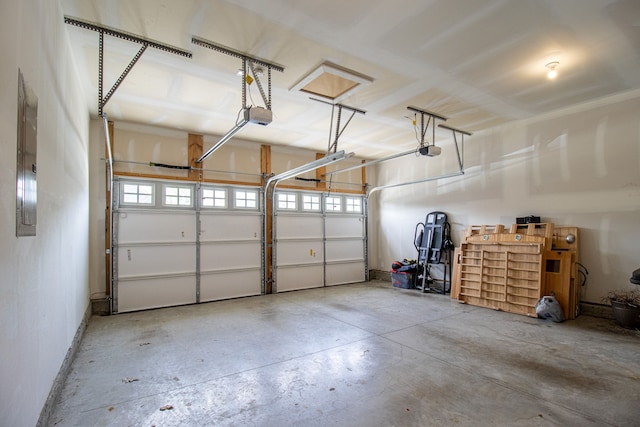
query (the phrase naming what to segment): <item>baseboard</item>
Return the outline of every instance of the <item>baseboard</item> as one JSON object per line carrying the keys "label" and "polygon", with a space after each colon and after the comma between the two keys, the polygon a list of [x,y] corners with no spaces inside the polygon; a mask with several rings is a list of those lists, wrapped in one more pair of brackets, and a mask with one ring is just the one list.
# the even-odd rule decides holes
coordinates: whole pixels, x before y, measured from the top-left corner
{"label": "baseboard", "polygon": [[612,311],[611,306],[603,304],[590,303],[586,302],[580,302],[580,314],[589,316],[594,317],[610,319],[613,319],[613,315]]}
{"label": "baseboard", "polygon": [[76,332],[71,344],[63,361],[59,371],[54,381],[48,396],[42,409],[36,427],[46,427],[50,425],[50,418],[56,403],[60,395],[66,379],[70,371],[72,362],[75,357],[88,323],[91,313],[91,304],[89,304],[85,312],[82,320]]}
{"label": "baseboard", "polygon": [[369,279],[372,280],[378,280],[391,281],[391,275],[390,271],[378,270],[369,270]]}

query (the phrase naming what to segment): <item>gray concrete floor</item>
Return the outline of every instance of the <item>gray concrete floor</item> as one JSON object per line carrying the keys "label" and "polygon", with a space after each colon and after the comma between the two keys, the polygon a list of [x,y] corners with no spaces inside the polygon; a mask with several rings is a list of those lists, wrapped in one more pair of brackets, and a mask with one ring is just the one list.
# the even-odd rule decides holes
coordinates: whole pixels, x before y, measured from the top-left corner
{"label": "gray concrete floor", "polygon": [[[57,426],[437,426],[456,425],[527,426],[550,425],[575,426],[603,425],[640,426],[640,334],[617,327],[611,320],[583,316],[560,324],[452,302],[447,296],[393,288],[386,281],[365,283],[102,317],[92,317],[50,423]],[[167,404],[174,409],[161,410]]]}

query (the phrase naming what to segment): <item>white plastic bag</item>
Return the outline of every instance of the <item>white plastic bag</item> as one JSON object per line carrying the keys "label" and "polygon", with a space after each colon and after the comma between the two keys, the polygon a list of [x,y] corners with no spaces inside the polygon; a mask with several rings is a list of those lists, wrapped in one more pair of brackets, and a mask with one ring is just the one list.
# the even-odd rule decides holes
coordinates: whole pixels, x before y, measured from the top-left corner
{"label": "white plastic bag", "polygon": [[536,313],[539,318],[546,319],[550,319],[554,322],[563,322],[565,318],[562,308],[557,300],[553,294],[549,296],[544,296],[537,302],[536,307]]}

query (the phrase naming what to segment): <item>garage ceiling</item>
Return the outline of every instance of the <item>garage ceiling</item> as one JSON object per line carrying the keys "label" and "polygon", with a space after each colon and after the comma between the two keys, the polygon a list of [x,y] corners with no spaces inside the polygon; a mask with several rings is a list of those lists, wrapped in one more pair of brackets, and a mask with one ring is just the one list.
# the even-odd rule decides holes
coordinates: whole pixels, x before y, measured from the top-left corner
{"label": "garage ceiling", "polygon": [[[337,100],[341,104],[367,112],[355,115],[340,137],[338,149],[354,152],[361,158],[379,158],[417,147],[416,136],[407,106],[416,106],[448,117],[447,125],[473,133],[515,120],[527,118],[580,103],[640,88],[640,3],[636,0],[454,0],[347,0],[271,0],[267,1],[231,0],[61,0],[64,15],[125,31],[190,51],[191,59],[148,48],[104,108],[109,118],[220,136],[233,127],[242,106],[241,77],[236,75],[242,60],[190,43],[193,35],[285,67],[284,72],[272,72],[273,122],[266,127],[250,124],[233,138],[325,151],[336,134],[331,128],[332,105],[311,100],[308,92],[300,91],[297,84],[324,63],[329,63],[369,80]],[[70,25],[67,27],[89,110],[97,115],[98,33]],[[139,49],[139,45],[105,36],[104,83],[106,94]],[[247,93],[247,104],[264,105],[255,82]],[[559,62],[557,79],[547,80],[545,64]],[[436,140],[451,138],[450,132],[438,130]],[[343,126],[351,112],[342,111]]]}

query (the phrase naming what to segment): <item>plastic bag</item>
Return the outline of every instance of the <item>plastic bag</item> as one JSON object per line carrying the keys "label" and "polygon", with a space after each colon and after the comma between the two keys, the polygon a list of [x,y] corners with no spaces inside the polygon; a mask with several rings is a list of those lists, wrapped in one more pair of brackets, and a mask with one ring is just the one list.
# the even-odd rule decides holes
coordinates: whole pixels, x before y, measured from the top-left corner
{"label": "plastic bag", "polygon": [[546,319],[550,319],[554,322],[563,322],[565,318],[562,308],[557,300],[553,294],[549,296],[544,296],[537,302],[536,307],[536,313],[538,318]]}

